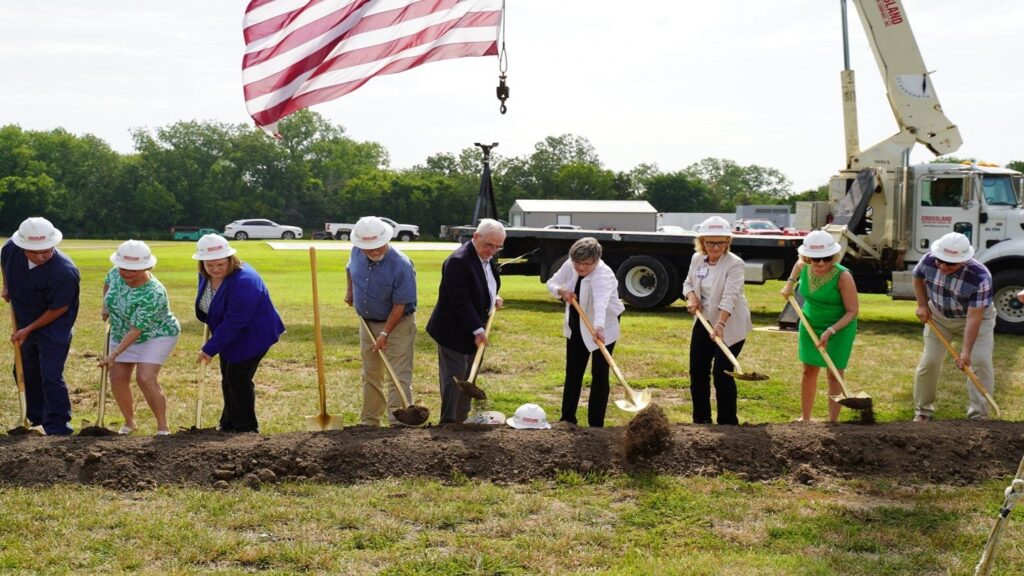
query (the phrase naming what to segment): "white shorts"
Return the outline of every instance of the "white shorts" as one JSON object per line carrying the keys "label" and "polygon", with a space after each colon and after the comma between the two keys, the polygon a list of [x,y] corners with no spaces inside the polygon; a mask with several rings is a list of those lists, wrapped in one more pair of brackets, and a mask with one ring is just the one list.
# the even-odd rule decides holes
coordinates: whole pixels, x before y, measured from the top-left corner
{"label": "white shorts", "polygon": [[[145,363],[161,365],[165,362],[175,347],[178,339],[178,335],[152,338],[143,343],[133,343],[115,359],[115,363]],[[111,350],[115,350],[119,343],[111,339],[110,344]]]}

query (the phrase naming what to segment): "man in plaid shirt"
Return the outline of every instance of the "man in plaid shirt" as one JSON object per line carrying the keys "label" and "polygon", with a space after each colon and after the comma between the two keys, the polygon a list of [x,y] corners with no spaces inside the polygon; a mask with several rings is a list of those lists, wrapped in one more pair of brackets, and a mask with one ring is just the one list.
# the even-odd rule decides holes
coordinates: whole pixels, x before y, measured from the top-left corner
{"label": "man in plaid shirt", "polygon": [[[972,368],[990,395],[994,388],[994,375],[992,362],[996,316],[993,300],[993,285],[991,273],[983,264],[973,259],[974,249],[969,239],[962,234],[953,232],[945,235],[931,244],[931,252],[918,262],[913,271],[913,281],[917,303],[916,315],[924,324],[924,352],[916,370],[914,388],[915,422],[926,422],[933,419],[937,385],[946,351],[945,347],[927,324],[929,319],[948,341],[955,334],[962,334],[962,346],[955,365],[961,369]],[[967,418],[975,420],[985,419],[989,413],[985,397],[967,380],[969,403]]]}

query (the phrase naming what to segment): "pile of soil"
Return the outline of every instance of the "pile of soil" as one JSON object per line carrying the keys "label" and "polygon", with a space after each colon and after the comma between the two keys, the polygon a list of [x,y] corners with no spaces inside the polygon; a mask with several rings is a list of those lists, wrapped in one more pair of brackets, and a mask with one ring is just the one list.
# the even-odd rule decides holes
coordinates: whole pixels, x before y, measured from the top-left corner
{"label": "pile of soil", "polygon": [[[448,480],[460,476],[501,483],[517,483],[554,476],[557,471],[628,473],[637,470],[624,451],[626,428],[576,428],[560,430],[516,430],[503,426],[449,425],[420,428],[349,428],[339,431],[266,435],[221,433],[210,430],[183,432],[167,437],[66,437],[0,436],[0,486],[36,486],[62,483],[98,485],[123,490],[147,489],[160,485],[193,485],[223,488],[237,481],[253,486],[287,480],[346,484],[392,477],[422,477]],[[643,470],[678,476],[733,474],[752,481],[781,478],[810,484],[824,477],[886,477],[898,481],[961,485],[1013,476],[1024,450],[1024,423],[947,421],[925,424],[902,422],[868,426],[809,423],[726,426],[673,424],[662,450],[644,460]]]}

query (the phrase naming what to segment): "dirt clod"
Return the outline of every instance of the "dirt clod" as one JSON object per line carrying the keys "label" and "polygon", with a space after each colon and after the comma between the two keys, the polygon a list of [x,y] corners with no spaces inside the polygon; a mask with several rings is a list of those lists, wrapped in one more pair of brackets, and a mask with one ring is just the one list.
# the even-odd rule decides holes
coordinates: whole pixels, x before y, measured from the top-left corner
{"label": "dirt clod", "polygon": [[393,414],[398,421],[409,426],[418,426],[423,424],[429,419],[430,413],[427,407],[414,404],[407,407],[394,410]]}
{"label": "dirt clod", "polygon": [[667,450],[671,445],[671,431],[666,417],[659,406],[652,404],[639,412],[628,425],[624,439],[624,451],[627,461],[635,463],[641,460],[651,459]]}

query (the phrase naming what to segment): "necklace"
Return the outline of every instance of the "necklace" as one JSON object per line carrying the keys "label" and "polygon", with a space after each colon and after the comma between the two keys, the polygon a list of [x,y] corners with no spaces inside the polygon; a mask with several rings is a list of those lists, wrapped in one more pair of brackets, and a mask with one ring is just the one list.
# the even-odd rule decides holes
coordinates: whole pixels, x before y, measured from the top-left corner
{"label": "necklace", "polygon": [[815,292],[823,286],[829,283],[839,272],[839,268],[834,266],[833,266],[829,272],[823,275],[817,275],[812,270],[808,270],[808,276],[810,292]]}

